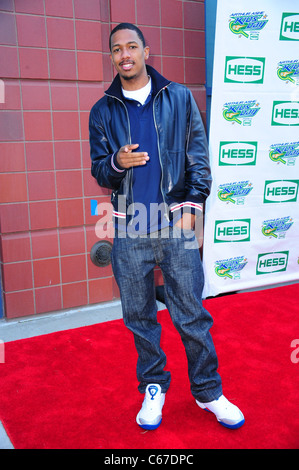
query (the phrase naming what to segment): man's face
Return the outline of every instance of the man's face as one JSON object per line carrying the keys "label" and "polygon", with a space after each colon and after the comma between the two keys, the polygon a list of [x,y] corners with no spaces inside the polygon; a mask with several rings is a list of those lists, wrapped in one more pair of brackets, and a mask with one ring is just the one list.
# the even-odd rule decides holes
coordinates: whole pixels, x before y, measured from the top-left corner
{"label": "man's face", "polygon": [[136,81],[136,84],[147,76],[145,65],[145,61],[149,55],[149,47],[144,48],[142,42],[135,31],[127,29],[120,30],[113,34],[111,40],[111,58],[114,65],[122,80],[127,81]]}

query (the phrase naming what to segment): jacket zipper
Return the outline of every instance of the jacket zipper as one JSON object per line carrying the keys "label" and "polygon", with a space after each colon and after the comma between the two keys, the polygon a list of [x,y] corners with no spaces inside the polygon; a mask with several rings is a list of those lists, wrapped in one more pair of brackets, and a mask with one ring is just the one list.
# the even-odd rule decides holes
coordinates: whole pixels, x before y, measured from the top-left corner
{"label": "jacket zipper", "polygon": [[[129,116],[128,111],[125,105],[122,100],[121,100],[115,96],[105,93],[106,95],[117,100],[124,106],[126,114],[128,125],[129,140],[129,144],[132,144],[131,137],[131,132]],[[134,214],[134,204],[133,185],[133,167],[131,168],[132,174],[130,184],[130,188],[132,203],[132,209],[133,209],[132,213]],[[133,221],[133,216],[132,218],[129,223],[132,223]]]}
{"label": "jacket zipper", "polygon": [[165,195],[163,189],[163,176],[164,178],[163,172],[163,168],[161,156],[160,145],[159,140],[159,136],[156,119],[155,112],[155,103],[156,99],[160,93],[164,90],[165,90],[168,85],[167,85],[161,89],[156,95],[153,101],[153,113],[154,123],[157,135],[157,142],[159,158],[161,169],[161,178],[160,187],[163,200],[165,213],[164,214],[165,217],[168,222],[170,221],[169,216],[167,211],[167,207],[165,199]]}

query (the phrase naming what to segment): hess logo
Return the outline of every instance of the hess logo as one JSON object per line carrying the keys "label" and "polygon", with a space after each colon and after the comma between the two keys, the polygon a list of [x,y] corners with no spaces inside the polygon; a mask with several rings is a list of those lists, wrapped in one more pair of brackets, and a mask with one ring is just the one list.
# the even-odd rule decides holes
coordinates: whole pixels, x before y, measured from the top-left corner
{"label": "hess logo", "polygon": [[286,271],[288,261],[289,251],[282,251],[284,252],[266,253],[258,255],[256,270],[256,275],[263,274],[267,274],[277,272]]}
{"label": "hess logo", "polygon": [[265,62],[265,58],[249,57],[243,57],[227,56],[226,59],[225,70],[225,74],[224,81],[227,82],[252,83],[263,83],[264,72]]}
{"label": "hess logo", "polygon": [[219,220],[215,221],[215,228],[214,241],[215,243],[228,242],[239,242],[250,241],[250,219],[237,219],[233,220]]}
{"label": "hess logo", "polygon": [[297,200],[299,180],[275,180],[273,181],[265,181],[264,199],[264,203],[271,203],[292,202],[296,202]]}
{"label": "hess logo", "polygon": [[272,116],[272,120],[271,125],[274,126],[299,126],[299,102],[295,101],[274,101],[273,104]]}

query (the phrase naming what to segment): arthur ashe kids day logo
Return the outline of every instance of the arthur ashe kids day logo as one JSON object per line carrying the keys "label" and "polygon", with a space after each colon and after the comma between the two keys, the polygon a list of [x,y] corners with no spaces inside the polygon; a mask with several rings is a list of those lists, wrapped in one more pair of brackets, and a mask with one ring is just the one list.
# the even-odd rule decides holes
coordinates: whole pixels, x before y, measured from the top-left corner
{"label": "arthur ashe kids day logo", "polygon": [[284,143],[274,144],[270,146],[269,155],[270,160],[278,164],[281,164],[289,166],[295,166],[297,160],[299,155],[299,142],[294,142],[292,143]]}
{"label": "arthur ashe kids day logo", "polygon": [[218,190],[218,198],[223,202],[235,204],[239,205],[244,204],[246,198],[253,188],[252,184],[248,181],[243,181],[239,182],[235,182],[223,184],[219,185]]}
{"label": "arthur ashe kids day logo", "polygon": [[268,21],[268,15],[263,11],[261,12],[235,13],[230,15],[229,24],[229,30],[240,38],[244,38],[252,40],[258,40],[259,38],[260,31],[264,29]]}
{"label": "arthur ashe kids day logo", "polygon": [[262,227],[261,231],[264,236],[271,239],[272,238],[278,239],[285,238],[286,234],[286,233],[292,226],[294,222],[292,218],[289,216],[285,217],[267,220],[264,221]]}
{"label": "arthur ashe kids day logo", "polygon": [[241,271],[243,270],[247,263],[247,259],[243,256],[236,257],[222,260],[215,261],[215,271],[216,275],[225,279],[240,279],[241,275]]}
{"label": "arthur ashe kids day logo", "polygon": [[290,83],[294,85],[299,85],[299,60],[285,60],[279,62],[277,68],[277,74],[278,78],[288,84]]}
{"label": "arthur ashe kids day logo", "polygon": [[251,100],[249,101],[245,101],[225,103],[223,106],[223,116],[225,120],[234,124],[236,123],[245,126],[251,126],[252,120],[256,115],[260,109],[259,103],[255,100]]}

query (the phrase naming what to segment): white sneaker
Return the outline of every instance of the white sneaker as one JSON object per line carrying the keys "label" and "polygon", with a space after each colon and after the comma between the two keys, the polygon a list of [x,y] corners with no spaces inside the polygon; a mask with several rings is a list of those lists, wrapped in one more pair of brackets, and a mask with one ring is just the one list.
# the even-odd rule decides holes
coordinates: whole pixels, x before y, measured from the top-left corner
{"label": "white sneaker", "polygon": [[162,419],[162,410],[165,400],[165,393],[161,393],[161,388],[159,384],[149,384],[146,389],[144,400],[141,409],[138,414],[136,418],[137,424],[144,429],[149,430],[153,430],[159,427],[161,423]]}
{"label": "white sneaker", "polygon": [[243,413],[240,411],[238,407],[229,402],[222,394],[218,399],[207,403],[202,403],[196,400],[197,405],[204,410],[209,411],[214,413],[219,423],[228,428],[232,429],[236,429],[240,427],[244,424],[245,420]]}

